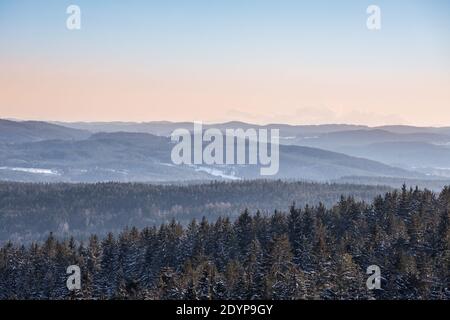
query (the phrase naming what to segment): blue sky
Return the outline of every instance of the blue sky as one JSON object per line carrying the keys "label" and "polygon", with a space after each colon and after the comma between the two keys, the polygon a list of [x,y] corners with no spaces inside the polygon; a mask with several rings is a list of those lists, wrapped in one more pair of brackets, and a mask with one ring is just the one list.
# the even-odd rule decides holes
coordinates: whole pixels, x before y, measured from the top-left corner
{"label": "blue sky", "polygon": [[[81,66],[86,68],[103,65],[107,68],[118,66],[127,69],[139,69],[146,73],[180,70],[205,70],[211,74],[221,74],[233,69],[246,68],[271,72],[290,69],[293,73],[316,68],[326,76],[326,70],[357,70],[370,73],[422,74],[432,74],[444,77],[449,75],[450,37],[450,1],[438,0],[405,0],[385,1],[345,0],[341,1],[259,0],[176,0],[153,1],[83,0],[63,1],[59,0],[0,0],[0,65],[10,62],[20,63],[49,64],[53,66]],[[68,31],[65,26],[67,15],[65,11],[69,4],[79,5],[82,12],[82,29],[78,31]],[[371,3],[380,6],[382,15],[382,30],[375,32],[366,29],[366,9]],[[288,114],[303,103],[299,100],[297,106],[286,106]],[[245,110],[245,101],[241,102],[238,107]]]}
{"label": "blue sky", "polygon": [[[142,55],[162,61],[200,61],[223,63],[227,61],[251,60],[252,55],[257,55],[256,59],[286,59],[293,62],[301,60],[310,63],[366,63],[361,54],[372,58],[375,54],[383,62],[389,63],[393,57],[404,57],[395,62],[407,64],[419,57],[425,65],[432,63],[439,65],[448,63],[450,31],[450,1],[424,0],[370,1],[358,0],[329,1],[269,0],[183,0],[148,1],[86,0],[71,1],[51,0],[0,0],[0,43],[3,54],[24,55],[33,53],[60,57],[76,55],[89,56],[106,54],[124,58]],[[70,4],[78,4],[82,10],[82,31],[70,34],[65,28],[65,8]],[[379,5],[382,10],[382,30],[377,33],[368,31],[365,26],[366,14],[365,10],[369,4]]]}

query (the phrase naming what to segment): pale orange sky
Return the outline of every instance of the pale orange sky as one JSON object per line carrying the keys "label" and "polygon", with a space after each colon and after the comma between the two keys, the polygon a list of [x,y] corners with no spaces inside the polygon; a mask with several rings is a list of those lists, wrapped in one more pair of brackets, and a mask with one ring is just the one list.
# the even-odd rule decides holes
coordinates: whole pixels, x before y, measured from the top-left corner
{"label": "pale orange sky", "polygon": [[341,122],[375,125],[383,124],[450,125],[450,78],[448,74],[432,72],[412,72],[406,71],[401,74],[387,71],[372,71],[345,69],[292,68],[268,67],[264,69],[241,66],[227,70],[219,68],[200,70],[196,69],[164,68],[147,73],[135,68],[86,65],[50,65],[19,63],[0,67],[0,117],[7,118],[71,121],[102,121],[201,120],[206,122],[238,120],[260,123],[278,122],[306,124]]}

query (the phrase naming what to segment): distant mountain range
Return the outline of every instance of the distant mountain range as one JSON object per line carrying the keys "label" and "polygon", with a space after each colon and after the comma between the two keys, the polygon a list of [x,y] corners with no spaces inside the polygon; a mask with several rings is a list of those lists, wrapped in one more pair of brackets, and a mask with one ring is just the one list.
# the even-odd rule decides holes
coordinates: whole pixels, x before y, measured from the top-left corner
{"label": "distant mountain range", "polygon": [[68,140],[85,139],[91,135],[90,131],[76,129],[62,126],[46,122],[38,121],[22,121],[20,122],[0,119],[0,142],[7,143],[13,143],[30,142],[47,140],[51,139]]}
{"label": "distant mountain range", "polygon": [[[170,157],[173,144],[168,137],[173,130],[180,128],[193,129],[193,123],[154,122],[144,123],[110,122],[106,123],[73,123],[0,120],[0,180],[88,182],[105,181],[133,181],[156,182],[221,179],[231,180],[260,178],[259,167],[248,165],[225,165],[221,166],[187,165],[178,166],[173,164]],[[280,170],[274,179],[284,179],[330,181],[347,177],[375,177],[417,179],[437,179],[447,176],[446,164],[450,162],[450,128],[429,128],[398,126],[390,126],[374,128],[350,125],[340,125],[296,126],[280,124],[261,126],[238,122],[204,125],[204,129],[211,127],[222,129],[229,128],[278,128],[282,137],[280,149]]]}
{"label": "distant mountain range", "polygon": [[[312,134],[322,134],[345,131],[382,131],[397,134],[406,134],[429,133],[435,134],[450,135],[450,126],[446,127],[421,127],[400,125],[394,126],[385,126],[371,127],[362,125],[336,124],[310,125],[299,125],[277,124],[260,125],[236,121],[213,124],[204,124],[205,128],[211,127],[218,128],[278,128],[283,135],[294,135],[300,137],[308,136]],[[129,132],[137,132],[168,136],[175,129],[180,128],[192,128],[194,123],[190,122],[152,121],[154,122],[142,122],[138,123],[134,122],[52,122],[54,124],[81,130],[87,130],[91,132],[116,132],[120,131]]]}

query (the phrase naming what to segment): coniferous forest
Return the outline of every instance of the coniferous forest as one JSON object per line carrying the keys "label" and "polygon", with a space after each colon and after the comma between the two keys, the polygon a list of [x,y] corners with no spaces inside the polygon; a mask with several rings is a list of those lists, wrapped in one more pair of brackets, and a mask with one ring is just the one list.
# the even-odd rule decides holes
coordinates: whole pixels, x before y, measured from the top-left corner
{"label": "coniferous forest", "polygon": [[189,224],[193,218],[200,219],[204,216],[210,221],[214,221],[218,218],[227,216],[233,220],[246,209],[252,212],[259,210],[263,213],[270,213],[276,210],[285,212],[294,201],[299,206],[322,204],[329,207],[335,204],[342,195],[369,202],[375,197],[393,189],[383,186],[367,186],[348,184],[328,184],[298,181],[262,180],[228,182],[218,181],[207,183],[156,185],[141,183],[120,183],[114,182],[89,184],[0,182],[0,246],[8,241],[24,243],[30,243],[34,241],[44,241],[51,231],[58,238],[74,237],[75,240],[88,240],[91,233],[103,238],[110,232],[117,234],[127,227],[133,226],[142,229],[148,226],[166,224],[174,219],[184,225]]}
{"label": "coniferous forest", "polygon": [[[45,241],[28,245],[6,242],[0,250],[0,299],[187,299],[191,300],[234,299],[450,299],[450,188],[446,187],[438,195],[428,190],[404,189],[388,192],[375,198],[371,204],[344,196],[333,206],[316,205],[297,207],[294,203],[287,212],[276,211],[270,214],[245,210],[235,219],[220,217],[211,222],[204,218],[184,225],[176,221],[139,230],[133,227],[124,229],[120,234],[110,234],[104,237],[93,235],[84,243],[71,239],[61,240],[50,233]],[[69,291],[66,286],[66,267],[77,264],[81,270],[81,290]],[[367,268],[374,265],[381,269],[381,289],[367,289]]]}

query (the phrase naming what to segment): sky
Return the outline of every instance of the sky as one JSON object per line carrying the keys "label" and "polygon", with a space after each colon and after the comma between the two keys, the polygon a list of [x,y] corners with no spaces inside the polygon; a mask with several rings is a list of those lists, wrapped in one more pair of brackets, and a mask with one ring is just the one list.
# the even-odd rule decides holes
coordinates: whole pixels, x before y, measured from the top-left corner
{"label": "sky", "polygon": [[[402,124],[429,126],[450,126],[450,0],[341,0],[317,0],[313,1],[291,0],[121,0],[0,0],[0,118],[71,121],[146,121],[161,120],[219,122],[237,120],[258,123],[318,124],[325,123],[349,123],[373,125]],[[67,7],[73,4],[81,8],[81,30],[67,30]],[[381,30],[369,30],[366,25],[368,5],[377,5],[381,10]]]}

